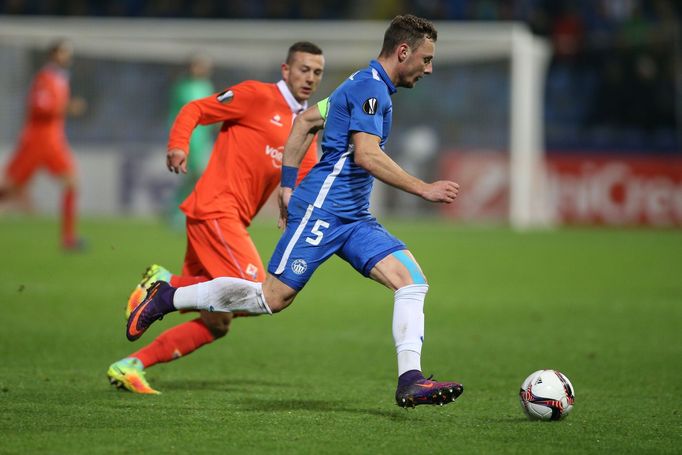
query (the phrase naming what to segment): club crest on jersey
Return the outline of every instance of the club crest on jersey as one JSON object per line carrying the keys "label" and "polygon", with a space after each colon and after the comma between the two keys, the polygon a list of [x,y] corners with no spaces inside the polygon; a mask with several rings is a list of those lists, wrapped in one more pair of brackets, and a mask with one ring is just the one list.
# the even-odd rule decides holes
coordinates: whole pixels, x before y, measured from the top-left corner
{"label": "club crest on jersey", "polygon": [[221,103],[225,104],[231,102],[234,96],[234,93],[230,90],[226,90],[217,95],[216,99]]}
{"label": "club crest on jersey", "polygon": [[375,115],[377,108],[378,102],[376,98],[369,98],[364,102],[363,106],[363,110],[366,114],[371,115]]}

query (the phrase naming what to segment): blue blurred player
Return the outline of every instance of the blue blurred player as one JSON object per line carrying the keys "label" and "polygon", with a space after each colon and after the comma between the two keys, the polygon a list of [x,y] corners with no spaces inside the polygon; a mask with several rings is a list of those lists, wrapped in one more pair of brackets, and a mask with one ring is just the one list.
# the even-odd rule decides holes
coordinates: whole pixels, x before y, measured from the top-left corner
{"label": "blue blurred player", "polygon": [[[349,262],[357,271],[394,291],[393,334],[397,352],[398,370],[397,405],[409,408],[421,404],[445,404],[455,400],[463,391],[462,385],[454,382],[438,382],[423,378],[420,361],[424,330],[423,306],[428,289],[427,281],[414,257],[403,242],[391,235],[369,212],[369,200],[374,178],[433,202],[452,203],[458,194],[459,185],[450,181],[427,183],[406,173],[382,150],[391,129],[392,111],[391,96],[401,87],[411,88],[423,76],[431,73],[437,32],[429,21],[410,15],[395,17],[386,32],[381,53],[367,68],[355,72],[332,93],[330,97],[297,117],[284,152],[280,201],[280,224],[286,220],[286,228],[269,263],[267,279],[261,284],[234,278],[220,278],[193,286],[174,288],[161,281],[150,288],[146,299],[129,317],[126,336],[134,341],[155,321],[167,313],[179,309],[206,309],[210,311],[257,314],[276,313],[290,305],[318,267],[334,253]],[[316,131],[324,127],[325,131],[322,143],[323,157],[292,194],[301,160]]]}

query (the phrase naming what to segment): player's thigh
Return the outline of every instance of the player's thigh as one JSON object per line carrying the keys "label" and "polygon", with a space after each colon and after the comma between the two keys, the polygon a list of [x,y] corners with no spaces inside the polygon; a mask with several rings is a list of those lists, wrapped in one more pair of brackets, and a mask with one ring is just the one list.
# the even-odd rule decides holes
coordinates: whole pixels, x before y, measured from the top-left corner
{"label": "player's thigh", "polygon": [[75,185],[76,181],[76,167],[75,160],[71,151],[65,146],[53,146],[50,151],[45,157],[45,165],[48,171],[54,176],[60,177],[66,185]]}
{"label": "player's thigh", "polygon": [[379,282],[392,289],[397,289],[403,286],[425,281],[418,265],[404,243],[391,234],[380,224],[375,220],[359,221],[357,226],[339,254],[342,258],[350,263],[358,272]]}
{"label": "player's thigh", "polygon": [[348,225],[334,215],[324,211],[297,199],[292,197],[288,210],[287,226],[277,245],[268,265],[268,272],[284,284],[297,291],[301,290],[318,267],[341,248],[350,232]]}
{"label": "player's thigh", "polygon": [[261,282],[265,279],[266,271],[259,253],[245,225],[239,219],[221,218],[213,221],[212,227],[214,234],[222,246],[230,259],[230,264],[238,269],[242,274],[244,279]]}
{"label": "player's thigh", "polygon": [[199,257],[194,247],[193,237],[190,233],[194,228],[195,220],[188,218],[186,220],[186,231],[187,235],[186,248],[182,269],[182,275],[187,276],[202,276],[209,277],[208,272],[203,267]]}
{"label": "player's thigh", "polygon": [[13,187],[22,187],[29,182],[37,170],[44,166],[42,155],[36,147],[29,144],[22,143],[10,159],[5,172],[7,179]]}
{"label": "player's thigh", "polygon": [[258,252],[246,228],[240,220],[236,218],[226,217],[217,219],[203,220],[188,220],[187,227],[188,251],[191,244],[191,259],[200,264],[202,269],[212,278],[223,276],[233,277],[262,282],[265,278],[265,270]]}

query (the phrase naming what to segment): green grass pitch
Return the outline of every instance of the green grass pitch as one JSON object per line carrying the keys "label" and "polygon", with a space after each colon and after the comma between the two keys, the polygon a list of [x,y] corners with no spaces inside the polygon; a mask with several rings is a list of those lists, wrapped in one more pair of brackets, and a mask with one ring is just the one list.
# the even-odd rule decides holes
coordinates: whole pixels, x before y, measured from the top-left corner
{"label": "green grass pitch", "polygon": [[[676,231],[570,229],[522,234],[499,228],[468,228],[439,223],[385,223],[414,252],[432,285],[426,302],[426,337],[422,360],[425,373],[465,384],[463,397],[448,406],[403,410],[394,405],[396,367],[391,331],[392,293],[358,275],[346,263],[334,258],[320,269],[291,308],[275,316],[235,320],[229,336],[183,359],[148,369],[147,378],[163,395],[141,396],[114,390],[104,376],[109,364],[142,346],[164,329],[191,316],[174,314],[157,323],[139,342],[129,344],[124,335],[123,306],[129,292],[148,263],[157,262],[177,270],[184,254],[184,236],[152,222],[133,220],[92,220],[82,223],[91,248],[84,254],[62,254],[57,248],[57,224],[49,220],[0,219],[0,453],[366,453],[370,454],[467,453],[680,453],[682,449],[682,232]],[[574,411],[562,422],[531,422],[524,417],[518,402],[518,388],[528,373],[541,368],[558,368],[571,379],[577,392]],[[272,224],[260,223],[251,230],[266,262],[279,234]]]}

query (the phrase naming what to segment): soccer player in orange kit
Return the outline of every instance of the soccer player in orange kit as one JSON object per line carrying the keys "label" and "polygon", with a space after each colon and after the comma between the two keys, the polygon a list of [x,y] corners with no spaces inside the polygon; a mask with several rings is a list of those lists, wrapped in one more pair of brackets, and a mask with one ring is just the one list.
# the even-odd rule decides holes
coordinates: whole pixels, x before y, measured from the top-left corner
{"label": "soccer player in orange kit", "polygon": [[[174,173],[186,172],[188,143],[193,129],[198,125],[222,123],[209,163],[193,191],[180,207],[186,215],[187,246],[182,275],[175,275],[157,265],[150,266],[131,296],[126,309],[126,317],[144,299],[147,287],[157,280],[169,281],[175,286],[185,286],[223,276],[237,277],[259,282],[265,279],[265,268],[246,228],[280,183],[283,150],[295,116],[307,108],[307,101],[319,85],[324,71],[324,58],[320,48],[309,42],[297,42],[289,48],[286,62],[281,65],[282,79],[277,84],[252,81],[239,83],[218,94],[188,103],[179,113],[170,132],[167,156],[167,168]],[[144,378],[144,369],[158,363],[171,361],[188,354],[202,346],[226,335],[231,324],[232,314],[201,311],[198,318],[178,325],[162,333],[153,342],[109,367],[107,375],[111,384],[137,393],[158,394]],[[299,172],[299,180],[303,178],[317,161],[316,144],[314,140],[307,151]]]}
{"label": "soccer player in orange kit", "polygon": [[73,51],[71,44],[65,40],[57,40],[49,47],[47,64],[36,74],[31,86],[28,99],[26,122],[20,137],[18,145],[5,171],[5,181],[0,190],[0,200],[25,195],[26,186],[37,170],[44,167],[53,175],[58,176],[63,186],[63,199],[61,213],[61,245],[68,250],[76,250],[81,248],[82,244],[76,233],[76,212],[77,186],[75,162],[65,135],[65,116],[70,115],[81,115],[87,106],[82,98],[70,98],[69,76],[68,69],[72,63]]}

